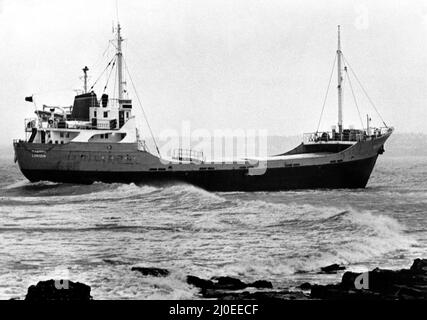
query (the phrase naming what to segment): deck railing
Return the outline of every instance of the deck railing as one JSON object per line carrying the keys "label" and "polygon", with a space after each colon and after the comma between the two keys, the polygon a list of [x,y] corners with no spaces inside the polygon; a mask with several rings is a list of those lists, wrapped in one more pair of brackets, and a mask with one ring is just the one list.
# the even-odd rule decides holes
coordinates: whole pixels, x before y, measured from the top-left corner
{"label": "deck railing", "polygon": [[182,161],[199,162],[203,162],[205,159],[202,151],[197,151],[189,149],[174,149],[172,153],[172,159]]}
{"label": "deck railing", "polygon": [[383,127],[379,128],[369,128],[369,136],[366,130],[350,129],[346,129],[341,133],[334,131],[327,131],[311,133],[305,133],[303,138],[304,143],[317,143],[337,141],[350,142],[355,142],[369,140],[373,138],[382,136],[391,130],[391,128]]}

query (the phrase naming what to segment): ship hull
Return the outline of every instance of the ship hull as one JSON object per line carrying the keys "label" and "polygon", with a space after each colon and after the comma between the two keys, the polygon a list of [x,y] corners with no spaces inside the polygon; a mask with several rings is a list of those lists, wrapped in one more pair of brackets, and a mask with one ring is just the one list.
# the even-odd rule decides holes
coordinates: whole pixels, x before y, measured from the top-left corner
{"label": "ship hull", "polygon": [[284,154],[260,159],[244,159],[240,161],[224,162],[199,162],[171,161],[160,158],[144,150],[139,150],[137,143],[93,143],[43,144],[18,141],[14,142],[15,158],[24,176],[32,182],[41,181],[88,184],[95,182],[116,183],[159,184],[182,182],[192,184],[208,190],[217,191],[264,191],[306,189],[364,188],[367,184],[378,157],[384,150],[384,144],[392,132],[391,129],[388,134],[367,140],[347,144],[340,142],[308,144],[303,144]]}
{"label": "ship hull", "polygon": [[364,188],[367,184],[377,159],[377,155],[365,159],[340,163],[286,168],[271,168],[266,170],[264,174],[249,176],[247,170],[220,170],[200,172],[196,171],[166,172],[145,172],[83,171],[69,171],[26,169],[21,170],[25,177],[32,182],[46,180],[56,182],[88,184],[96,181],[110,183],[118,182],[122,183],[163,184],[181,182],[192,184],[207,190],[216,191],[262,191],[308,189]]}

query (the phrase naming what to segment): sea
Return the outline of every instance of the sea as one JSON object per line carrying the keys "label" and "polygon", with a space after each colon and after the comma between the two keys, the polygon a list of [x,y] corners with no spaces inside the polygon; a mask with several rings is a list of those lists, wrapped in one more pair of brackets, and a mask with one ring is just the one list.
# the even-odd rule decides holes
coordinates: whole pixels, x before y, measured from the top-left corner
{"label": "sea", "polygon": [[[269,192],[209,192],[188,184],[173,184],[160,186],[95,183],[91,185],[79,185],[45,182],[31,183],[24,178],[10,155],[1,155],[0,163],[0,299],[25,298],[28,287],[42,280],[55,279],[68,279],[90,285],[93,299],[201,299],[197,289],[187,284],[185,280],[188,274],[204,278],[219,276],[233,276],[245,281],[264,279],[272,282],[276,289],[295,288],[303,282],[324,284],[338,282],[343,273],[327,275],[319,273],[320,268],[335,263],[344,264],[348,270],[363,271],[377,267],[395,269],[408,268],[415,258],[427,258],[427,157],[407,156],[390,157],[385,154],[379,158],[366,189],[350,190],[312,190]],[[167,277],[144,276],[130,269],[135,266],[165,268],[171,272]]]}

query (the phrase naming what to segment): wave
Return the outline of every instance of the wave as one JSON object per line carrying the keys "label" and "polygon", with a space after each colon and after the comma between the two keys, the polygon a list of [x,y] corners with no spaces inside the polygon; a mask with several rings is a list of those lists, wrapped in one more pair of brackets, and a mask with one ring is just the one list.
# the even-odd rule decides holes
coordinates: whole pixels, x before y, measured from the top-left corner
{"label": "wave", "polygon": [[113,184],[95,183],[91,185],[57,184],[52,183],[41,182],[24,186],[28,192],[23,192],[26,196],[6,196],[0,197],[0,204],[5,205],[18,205],[22,204],[51,205],[61,203],[75,203],[97,201],[115,201],[151,193],[160,189],[152,186],[138,186],[134,184]]}
{"label": "wave", "polygon": [[157,277],[143,276],[137,273],[133,273],[132,276],[126,276],[119,280],[116,279],[112,290],[106,290],[101,286],[93,289],[92,294],[95,299],[130,299],[153,300],[187,300],[196,298],[199,290],[193,286],[188,285],[182,275],[172,272],[168,277]]}
{"label": "wave", "polygon": [[[407,231],[405,225],[391,217],[369,211],[362,211],[352,208],[318,207],[293,203],[271,203],[260,200],[243,201],[235,200],[231,208],[225,208],[216,215],[222,215],[221,226],[216,219],[205,218],[200,221],[207,221],[210,228],[214,227],[221,232],[232,232],[238,229],[250,234],[253,240],[260,239],[266,234],[274,235],[277,243],[282,243],[284,247],[274,250],[264,249],[271,254],[267,257],[258,247],[250,261],[240,261],[230,266],[218,269],[214,275],[238,275],[242,272],[248,275],[259,275],[292,274],[298,271],[309,272],[317,272],[322,267],[335,263],[341,263],[349,265],[375,260],[390,253],[404,251],[412,251],[417,242]],[[256,254],[259,254],[258,263]]]}
{"label": "wave", "polygon": [[334,224],[332,230],[327,230],[329,226],[319,226],[319,236],[323,249],[319,250],[315,247],[311,255],[310,253],[304,261],[296,263],[296,270],[312,271],[317,270],[321,267],[334,263],[352,264],[357,263],[363,263],[374,260],[389,253],[403,250],[410,251],[417,242],[411,235],[407,234],[405,226],[400,223],[395,219],[385,215],[377,214],[367,211],[359,211],[350,209],[345,215],[334,216],[342,220]]}
{"label": "wave", "polygon": [[167,186],[162,189],[162,196],[167,197],[171,197],[169,196],[175,197],[177,196],[182,197],[185,199],[201,199],[206,201],[215,202],[224,202],[227,200],[223,197],[222,197],[217,193],[211,192],[190,184],[182,183],[177,183],[175,184],[171,184]]}
{"label": "wave", "polygon": [[28,227],[12,226],[0,227],[0,232],[4,233],[7,232],[30,232],[28,233],[37,232],[52,232],[67,233],[101,231],[121,232],[125,231],[142,232],[146,232],[155,230],[158,231],[165,231],[169,232],[173,231],[177,231],[178,228],[174,227],[160,226],[147,226],[129,225],[107,224],[101,224],[90,227]]}
{"label": "wave", "polygon": [[7,192],[0,197],[0,203],[4,205],[15,205],[33,203],[41,204],[67,203],[86,201],[111,200],[120,200],[153,193],[156,193],[150,200],[154,201],[171,199],[175,200],[197,202],[208,204],[218,202],[224,202],[227,200],[218,195],[189,184],[181,183],[168,184],[162,186],[156,185],[132,184],[112,183],[112,184],[97,182],[90,185],[85,185],[49,182],[40,182],[32,183],[25,181],[18,181],[2,188]]}
{"label": "wave", "polygon": [[308,204],[301,204],[296,202],[280,203],[261,200],[248,200],[244,201],[239,199],[232,200],[230,205],[217,212],[224,214],[224,219],[229,219],[241,216],[243,224],[252,225],[257,228],[260,226],[273,228],[295,223],[315,222],[329,219],[338,218],[348,213],[348,210],[342,208],[321,206],[316,206]]}
{"label": "wave", "polygon": [[13,182],[14,183],[2,187],[1,189],[10,190],[16,189],[20,189],[25,187],[29,185],[30,183],[25,179],[21,180],[20,180]]}

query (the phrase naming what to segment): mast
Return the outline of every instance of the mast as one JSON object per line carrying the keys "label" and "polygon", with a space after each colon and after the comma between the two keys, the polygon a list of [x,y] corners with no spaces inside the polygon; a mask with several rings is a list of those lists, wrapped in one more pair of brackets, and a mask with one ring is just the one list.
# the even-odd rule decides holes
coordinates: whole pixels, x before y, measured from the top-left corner
{"label": "mast", "polygon": [[120,23],[118,23],[117,34],[117,59],[118,79],[118,97],[119,101],[123,99],[123,65],[122,46],[122,42],[123,40],[121,36],[121,28]]}
{"label": "mast", "polygon": [[342,92],[342,83],[343,79],[342,74],[342,55],[341,48],[340,29],[340,25],[338,25],[338,40],[337,59],[338,79],[338,125],[340,135],[342,132],[343,121],[342,112],[342,105],[343,101]]}
{"label": "mast", "polygon": [[87,87],[87,82],[88,78],[87,73],[89,70],[90,69],[86,66],[82,69],[84,73],[84,93],[87,93],[88,92]]}

